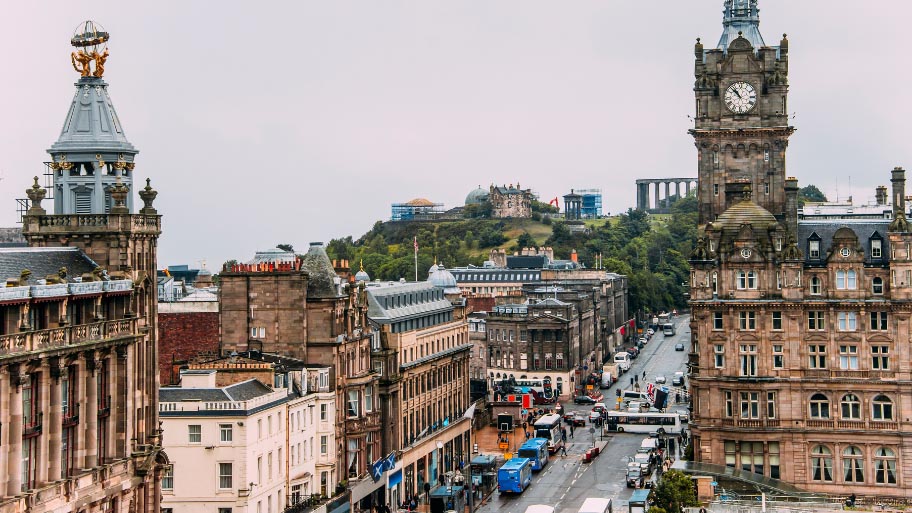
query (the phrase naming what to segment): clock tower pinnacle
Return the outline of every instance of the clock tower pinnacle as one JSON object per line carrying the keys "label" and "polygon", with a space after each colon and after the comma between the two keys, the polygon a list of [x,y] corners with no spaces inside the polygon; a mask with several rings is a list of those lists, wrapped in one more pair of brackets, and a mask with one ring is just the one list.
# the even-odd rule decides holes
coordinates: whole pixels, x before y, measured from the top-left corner
{"label": "clock tower pinnacle", "polygon": [[757,0],[725,0],[722,35],[717,48],[705,49],[698,38],[695,48],[694,82],[695,104],[694,128],[690,131],[698,151],[698,208],[700,225],[712,222],[731,205],[741,199],[738,195],[745,183],[750,183],[754,201],[781,220],[786,220],[785,155],[789,137],[796,130],[788,124],[787,106],[788,84],[788,40],[784,34],[779,46],[766,46],[760,33]]}

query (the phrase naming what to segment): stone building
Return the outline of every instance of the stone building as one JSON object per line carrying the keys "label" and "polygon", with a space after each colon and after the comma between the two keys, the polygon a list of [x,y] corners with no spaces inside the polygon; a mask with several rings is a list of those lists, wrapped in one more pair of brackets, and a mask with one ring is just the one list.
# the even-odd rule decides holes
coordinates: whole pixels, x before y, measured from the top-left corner
{"label": "stone building", "polygon": [[312,501],[319,504],[332,494],[335,468],[334,418],[335,394],[330,385],[330,368],[309,365],[297,360],[255,351],[192,365],[181,371],[180,386],[160,388],[160,413],[167,436],[165,446],[173,462],[162,480],[163,513],[211,512],[214,507],[234,512],[281,511],[288,507]]}
{"label": "stone building", "polygon": [[373,283],[368,286],[369,318],[379,331],[379,344],[373,352],[374,365],[380,374],[380,405],[385,427],[382,454],[396,453],[395,465],[380,483],[389,495],[379,498],[392,504],[401,503],[406,497],[423,493],[424,484],[437,485],[445,473],[458,469],[460,463],[467,463],[471,452],[471,415],[465,415],[470,406],[469,365],[470,348],[465,302],[455,288],[455,279],[445,270],[434,265],[431,269],[427,282],[409,283]]}
{"label": "stone building", "polygon": [[501,186],[490,185],[487,201],[491,203],[491,218],[530,218],[532,214],[531,206],[534,199],[531,189],[521,189],[519,183],[513,184]]}
{"label": "stone building", "polygon": [[254,263],[240,264],[224,269],[220,276],[222,338],[220,348],[223,357],[231,353],[253,350],[301,359],[309,364],[329,366],[337,404],[335,424],[336,455],[337,481],[329,486],[350,494],[354,503],[356,495],[373,483],[369,473],[371,464],[380,458],[381,427],[377,393],[378,377],[371,365],[371,345],[374,335],[367,320],[367,300],[363,288],[344,283],[337,274],[321,243],[312,243],[303,258],[288,259],[282,254],[273,261],[263,258]]}
{"label": "stone building", "polygon": [[[30,247],[0,250],[0,272],[7,285],[0,292],[0,467],[0,512],[103,511],[159,512],[161,474],[169,461],[161,450],[157,397],[156,257],[162,219],[151,205],[157,193],[148,185],[138,192],[145,205],[137,212],[132,208],[135,148],[126,138],[102,77],[106,50],[92,73],[89,57],[58,139],[49,150],[53,187],[47,191],[36,183],[27,191],[29,207],[23,218],[22,234]],[[84,50],[108,39],[108,33],[90,21],[72,38],[80,59],[88,56]],[[41,204],[46,199],[54,203],[54,214],[49,214]]]}
{"label": "stone building", "polygon": [[725,1],[724,33],[717,49],[704,49],[698,41],[695,64],[697,109],[694,136],[699,155],[699,239],[691,258],[691,386],[694,416],[691,425],[695,460],[779,479],[804,489],[844,497],[848,495],[906,498],[912,472],[907,464],[912,446],[903,434],[912,428],[908,421],[912,398],[905,383],[912,378],[909,300],[912,296],[912,237],[906,217],[904,170],[892,170],[892,205],[885,217],[858,217],[847,211],[842,215],[798,217],[798,181],[785,175],[785,153],[791,128],[786,117],[788,41],[783,37],[778,47],[766,47],[758,30],[757,0]]}

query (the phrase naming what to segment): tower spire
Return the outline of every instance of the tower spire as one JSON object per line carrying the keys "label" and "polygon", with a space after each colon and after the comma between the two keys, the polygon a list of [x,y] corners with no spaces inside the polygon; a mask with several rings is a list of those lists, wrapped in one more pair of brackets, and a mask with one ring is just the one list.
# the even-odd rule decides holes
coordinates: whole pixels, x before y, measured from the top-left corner
{"label": "tower spire", "polygon": [[755,49],[766,46],[759,30],[759,10],[757,6],[758,0],[724,0],[723,21],[723,32],[720,38],[717,48],[725,51],[732,42],[740,36],[748,40]]}

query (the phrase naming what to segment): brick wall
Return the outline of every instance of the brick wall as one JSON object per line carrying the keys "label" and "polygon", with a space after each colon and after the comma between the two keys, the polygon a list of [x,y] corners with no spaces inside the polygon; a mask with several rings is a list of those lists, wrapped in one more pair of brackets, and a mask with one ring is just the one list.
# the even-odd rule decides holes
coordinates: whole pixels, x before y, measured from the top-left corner
{"label": "brick wall", "polygon": [[[219,345],[219,315],[217,311],[207,312],[158,313],[159,339],[159,368],[161,385],[176,384],[179,378],[176,367],[203,352],[210,352],[218,355]],[[172,359],[178,365],[172,367]]]}

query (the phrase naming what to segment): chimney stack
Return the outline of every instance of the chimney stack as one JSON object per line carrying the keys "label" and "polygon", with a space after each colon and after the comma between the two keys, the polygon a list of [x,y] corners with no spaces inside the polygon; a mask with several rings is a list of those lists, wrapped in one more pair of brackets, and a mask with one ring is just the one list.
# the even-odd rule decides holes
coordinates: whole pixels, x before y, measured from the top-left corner
{"label": "chimney stack", "polygon": [[893,214],[895,218],[897,213],[905,213],[905,170],[901,167],[894,167],[891,174],[891,178],[893,198]]}
{"label": "chimney stack", "polygon": [[876,195],[875,193],[876,201],[876,205],[886,205],[888,197],[887,194],[887,188],[884,186],[878,186],[876,189]]}

